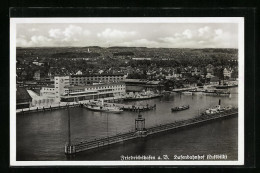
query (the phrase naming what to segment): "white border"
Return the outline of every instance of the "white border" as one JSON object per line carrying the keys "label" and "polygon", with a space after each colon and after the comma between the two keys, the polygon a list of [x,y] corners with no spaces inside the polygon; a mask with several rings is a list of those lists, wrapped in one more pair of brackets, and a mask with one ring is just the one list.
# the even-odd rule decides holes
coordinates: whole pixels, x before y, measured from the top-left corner
{"label": "white border", "polygon": [[[244,18],[242,17],[180,17],[176,18],[170,17],[157,17],[147,18],[138,17],[134,18],[10,18],[10,166],[119,166],[142,165],[214,165],[244,165]],[[20,23],[238,23],[238,38],[239,44],[238,48],[239,66],[239,86],[238,88],[239,98],[238,109],[239,107],[238,126],[238,161],[16,161],[16,91],[16,24]]]}

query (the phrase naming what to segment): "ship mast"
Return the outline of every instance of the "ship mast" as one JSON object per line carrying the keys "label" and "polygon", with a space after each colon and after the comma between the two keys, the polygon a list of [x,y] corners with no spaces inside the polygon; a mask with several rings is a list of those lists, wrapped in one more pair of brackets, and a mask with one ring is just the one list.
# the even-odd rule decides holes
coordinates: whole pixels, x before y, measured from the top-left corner
{"label": "ship mast", "polygon": [[106,113],[107,117],[107,138],[108,136],[108,113]]}
{"label": "ship mast", "polygon": [[68,144],[70,147],[71,143],[71,135],[70,132],[71,134],[70,125],[70,111],[68,106]]}

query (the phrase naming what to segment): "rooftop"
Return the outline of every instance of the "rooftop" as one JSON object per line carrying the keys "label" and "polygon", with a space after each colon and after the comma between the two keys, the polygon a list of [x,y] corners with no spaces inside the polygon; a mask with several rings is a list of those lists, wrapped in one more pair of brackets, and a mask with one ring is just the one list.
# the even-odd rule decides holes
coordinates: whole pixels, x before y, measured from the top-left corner
{"label": "rooftop", "polygon": [[47,85],[49,86],[44,86],[44,88],[55,88],[55,86],[53,85]]}
{"label": "rooftop", "polygon": [[145,83],[149,81],[145,79],[125,79],[124,82],[130,82],[141,83]]}
{"label": "rooftop", "polygon": [[151,81],[147,82],[147,84],[157,85],[161,82],[159,81]]}
{"label": "rooftop", "polygon": [[219,81],[219,77],[215,76],[211,78],[210,81],[211,82],[218,82]]}
{"label": "rooftop", "polygon": [[120,83],[113,83],[103,84],[89,85],[75,86],[65,86],[65,88],[72,89],[80,89],[91,88],[95,87],[110,86],[121,85],[125,83],[121,82],[118,82]]}
{"label": "rooftop", "polygon": [[124,74],[85,74],[83,75],[71,75],[71,77],[85,77],[98,76],[124,76]]}
{"label": "rooftop", "polygon": [[21,87],[17,87],[16,92],[16,99],[18,104],[21,100],[32,99],[32,97],[31,97],[26,89]]}
{"label": "rooftop", "polygon": [[33,91],[31,90],[27,90],[28,94],[33,98],[39,97],[39,95]]}

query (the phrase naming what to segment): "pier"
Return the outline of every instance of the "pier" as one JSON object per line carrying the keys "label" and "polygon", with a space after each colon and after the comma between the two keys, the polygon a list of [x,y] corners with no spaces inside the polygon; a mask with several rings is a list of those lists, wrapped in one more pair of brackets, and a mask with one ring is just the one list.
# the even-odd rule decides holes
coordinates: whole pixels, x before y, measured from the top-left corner
{"label": "pier", "polygon": [[[64,109],[78,107],[83,107],[81,106],[85,103],[89,103],[90,101],[88,102],[81,102],[69,104],[63,105],[55,105],[51,106],[34,107],[22,109],[17,110],[16,113],[19,114],[23,114],[37,112],[53,111],[54,110]],[[156,109],[156,105],[132,105],[124,104],[105,102],[106,105],[111,106],[116,106],[124,110],[125,111],[131,111],[136,112],[141,111],[139,112],[146,111],[147,111]]]}
{"label": "pier", "polygon": [[51,111],[55,110],[64,109],[78,107],[82,107],[82,104],[80,103],[71,103],[73,104],[59,105],[47,106],[43,107],[45,106],[39,107],[34,107],[22,109],[16,110],[16,113],[19,114],[23,114],[36,112],[40,112]]}
{"label": "pier", "polygon": [[112,106],[116,106],[124,110],[125,111],[130,111],[139,112],[152,110],[156,109],[156,104],[154,105],[148,105],[150,104],[144,105],[130,105],[126,104],[112,103],[104,103],[105,105]]}
{"label": "pier", "polygon": [[52,110],[67,109],[69,106],[70,108],[77,107],[82,107],[82,103],[83,104],[91,102],[99,101],[103,100],[107,102],[108,103],[115,103],[123,100],[123,97],[109,97],[107,98],[101,98],[94,100],[81,101],[75,102],[60,102],[60,104],[56,103],[56,104],[40,106],[36,107],[33,107],[21,109],[17,109],[16,112],[18,114],[32,113],[37,112],[54,111]]}
{"label": "pier", "polygon": [[[145,126],[145,117],[144,119],[140,113],[139,113],[137,118],[135,120],[135,131],[131,131],[126,133],[114,135],[115,136],[110,136],[103,138],[87,141],[87,140],[76,143],[71,143],[70,138],[70,134],[68,134],[69,142],[65,144],[65,154],[69,155],[84,151],[98,148],[103,147],[117,143],[120,143],[125,141],[130,140],[141,138],[168,131],[178,129],[195,125],[204,123],[215,120],[233,116],[238,115],[238,110],[237,108],[233,108],[229,110],[224,112],[220,112],[212,114],[201,114],[193,118],[185,120],[177,121],[165,124],[162,124],[147,128]],[[70,121],[70,118],[67,119]],[[67,131],[70,133],[70,130]],[[70,124],[68,127],[70,128]]]}

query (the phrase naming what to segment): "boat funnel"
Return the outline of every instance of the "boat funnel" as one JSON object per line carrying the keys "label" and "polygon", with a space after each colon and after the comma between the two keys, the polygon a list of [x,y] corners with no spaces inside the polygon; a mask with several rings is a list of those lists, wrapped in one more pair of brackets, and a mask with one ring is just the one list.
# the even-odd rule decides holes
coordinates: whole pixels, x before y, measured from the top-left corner
{"label": "boat funnel", "polygon": [[221,105],[221,99],[219,99],[219,105]]}

